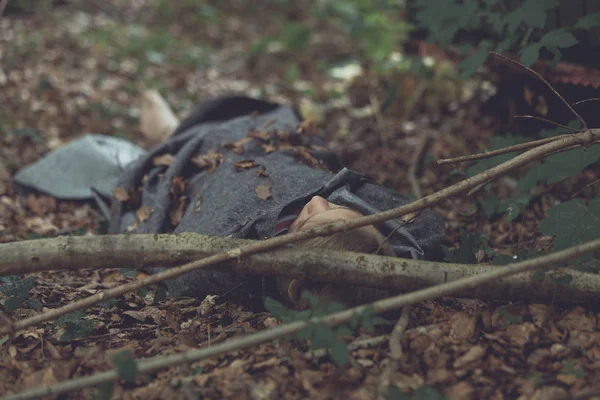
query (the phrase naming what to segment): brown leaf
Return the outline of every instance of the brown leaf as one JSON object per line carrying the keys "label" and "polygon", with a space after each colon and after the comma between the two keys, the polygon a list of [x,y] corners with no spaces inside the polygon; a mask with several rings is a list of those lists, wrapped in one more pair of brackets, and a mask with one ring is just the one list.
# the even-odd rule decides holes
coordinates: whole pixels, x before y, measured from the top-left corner
{"label": "brown leaf", "polygon": [[207,168],[211,174],[216,168],[223,160],[223,155],[212,151],[208,153],[201,155],[197,155],[191,159],[192,163],[193,163],[202,170]]}
{"label": "brown leaf", "polygon": [[230,149],[237,154],[243,154],[244,150],[244,145],[252,140],[248,137],[244,137],[236,142],[229,141],[224,144],[223,145],[224,148]]}
{"label": "brown leaf", "polygon": [[173,162],[174,158],[173,155],[169,154],[164,154],[159,156],[153,157],[152,161],[154,166],[170,166]]}
{"label": "brown leaf", "polygon": [[141,206],[136,212],[136,216],[139,221],[142,222],[148,219],[152,213],[152,209],[148,206]]}
{"label": "brown leaf", "polygon": [[51,197],[47,196],[37,196],[30,194],[27,199],[27,205],[30,210],[35,214],[40,216],[56,211],[57,204],[55,199]]}
{"label": "brown leaf", "polygon": [[451,400],[465,400],[472,399],[475,393],[475,389],[469,382],[463,381],[458,383],[446,390],[445,395],[446,399]]}
{"label": "brown leaf", "polygon": [[271,133],[267,131],[259,132],[255,131],[248,133],[248,137],[252,139],[255,139],[263,141],[269,141],[271,138]]}
{"label": "brown leaf", "polygon": [[271,196],[271,184],[272,184],[271,180],[267,180],[262,184],[258,186],[257,185],[256,191],[257,195],[263,200],[268,200]]}
{"label": "brown leaf", "polygon": [[184,193],[187,187],[188,181],[184,178],[180,176],[176,176],[172,178],[170,192],[172,196],[172,197],[175,201],[182,193]]}
{"label": "brown leaf", "polygon": [[597,322],[594,313],[590,312],[586,313],[586,311],[582,306],[577,306],[569,311],[561,318],[557,322],[557,326],[563,329],[585,331],[590,332],[594,331]]}
{"label": "brown leaf", "polygon": [[278,150],[277,146],[275,146],[273,142],[269,142],[268,144],[262,144],[261,146],[265,152],[266,153],[268,154]]}
{"label": "brown leaf", "polygon": [[470,364],[475,363],[481,360],[485,355],[486,351],[486,347],[479,345],[475,345],[468,350],[465,354],[455,360],[453,366],[456,370],[464,367]]}
{"label": "brown leaf", "polygon": [[263,177],[269,177],[269,174],[266,169],[262,166],[259,168],[258,168],[256,172],[258,176]]}
{"label": "brown leaf", "polygon": [[257,164],[252,160],[242,160],[233,164],[233,165],[236,169],[237,170],[249,169],[257,167]]}
{"label": "brown leaf", "polygon": [[184,214],[187,204],[187,197],[185,196],[181,196],[178,201],[178,203],[175,209],[174,210],[170,210],[169,215],[172,225],[176,226],[177,225],[179,224]]}
{"label": "brown leaf", "polygon": [[450,315],[451,336],[457,339],[462,340],[466,340],[470,339],[474,336],[476,329],[476,317],[463,312],[457,312]]}
{"label": "brown leaf", "polygon": [[120,202],[127,202],[129,199],[129,195],[125,190],[124,188],[120,187],[116,187],[113,192],[113,194],[116,200]]}

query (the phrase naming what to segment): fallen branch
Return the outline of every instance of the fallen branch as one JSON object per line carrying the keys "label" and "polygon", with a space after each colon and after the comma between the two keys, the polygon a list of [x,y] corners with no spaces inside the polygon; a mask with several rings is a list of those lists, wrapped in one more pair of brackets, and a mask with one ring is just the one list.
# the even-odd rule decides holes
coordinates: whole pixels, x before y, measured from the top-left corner
{"label": "fallen branch", "polygon": [[[422,290],[377,301],[368,305],[360,306],[319,318],[313,318],[308,321],[299,321],[287,324],[246,336],[232,339],[209,348],[190,350],[179,354],[148,359],[138,362],[138,374],[146,374],[168,367],[183,364],[187,364],[211,357],[254,346],[287,336],[292,335],[310,324],[324,324],[335,326],[352,320],[357,314],[361,315],[369,308],[376,314],[382,313],[424,301],[454,294],[458,291],[473,288],[511,275],[554,266],[596,251],[600,250],[600,240],[595,240],[542,257],[517,263],[508,267],[498,268],[491,272],[470,277],[428,288]],[[19,400],[34,399],[46,396],[53,396],[118,380],[118,375],[115,369],[88,376],[61,382],[51,386],[38,388],[7,396],[3,400]]]}
{"label": "fallen branch", "polygon": [[571,134],[565,134],[552,137],[514,145],[499,149],[459,157],[437,160],[437,165],[453,164],[490,158],[496,156],[514,152],[523,150],[527,150],[541,145],[546,144],[565,137],[571,136]]}
{"label": "fallen branch", "polygon": [[[190,261],[244,246],[256,241],[207,236],[193,233],[155,235],[151,234],[99,236],[63,237],[0,244],[0,252],[4,257],[0,264],[0,276],[61,269],[78,270],[83,267],[97,269],[109,267],[116,268],[163,266]],[[239,261],[235,260],[206,267],[243,275],[271,275],[284,276],[294,279],[333,282],[405,292],[448,282],[501,268],[496,266],[423,261],[376,255],[347,252],[286,248],[267,253],[254,254]],[[569,303],[594,303],[600,301],[600,275],[586,273],[571,269],[559,268],[548,273],[548,278],[541,281],[525,274],[496,281],[476,289],[459,292],[460,297],[475,298],[487,300],[535,301],[550,301]],[[557,284],[554,279],[568,274],[574,277],[569,285]],[[24,329],[26,319],[18,323],[18,329]]]}
{"label": "fallen branch", "polygon": [[[336,232],[345,231],[374,224],[422,210],[478,185],[510,172],[534,160],[564,148],[577,145],[583,146],[600,139],[600,129],[593,129],[556,140],[525,152],[512,159],[430,195],[403,206],[376,214],[346,221],[333,223],[272,238],[254,243],[218,254],[174,268],[165,271],[140,280],[123,285],[71,303],[62,307],[17,322],[14,327],[18,330],[43,322],[54,319],[60,316],[133,291],[212,265],[242,258],[254,254],[313,237],[330,235]],[[5,333],[5,329],[0,329],[0,334]]]}

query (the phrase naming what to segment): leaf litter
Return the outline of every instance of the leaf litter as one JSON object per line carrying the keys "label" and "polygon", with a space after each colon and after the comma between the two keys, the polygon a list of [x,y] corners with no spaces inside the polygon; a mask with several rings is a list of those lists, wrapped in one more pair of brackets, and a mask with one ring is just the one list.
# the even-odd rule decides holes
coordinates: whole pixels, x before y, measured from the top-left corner
{"label": "leaf litter", "polygon": [[[199,101],[190,91],[212,96],[230,91],[243,80],[245,88],[268,86],[267,73],[277,68],[279,54],[263,54],[253,69],[228,72],[212,67],[201,70],[164,59],[163,64],[140,67],[138,57],[107,58],[117,50],[101,40],[102,27],[122,28],[124,19],[142,15],[149,5],[117,3],[103,11],[75,3],[50,9],[52,18],[37,14],[1,19],[2,30],[30,38],[30,50],[20,47],[10,56],[6,50],[13,43],[1,38],[2,58],[11,57],[12,68],[1,71],[0,202],[0,241],[5,242],[68,234],[96,234],[104,232],[100,214],[88,204],[58,200],[42,195],[19,196],[9,178],[19,169],[70,139],[88,131],[123,136],[145,147],[147,143],[139,128],[139,92],[137,78],[163,80],[164,93],[181,118]],[[596,310],[579,307],[561,309],[551,304],[513,304],[510,308],[499,304],[447,298],[416,305],[410,327],[402,338],[406,356],[391,382],[400,391],[433,396],[442,392],[447,399],[504,398],[543,399],[578,394],[598,381],[600,358],[599,316]],[[205,300],[169,298],[159,301],[159,288],[154,287],[97,305],[50,326],[28,328],[9,341],[0,337],[0,394],[66,380],[111,368],[116,355],[125,352],[139,358],[173,354],[191,348],[202,348],[279,324],[270,314],[247,311],[242,305],[213,299]],[[309,358],[307,347],[282,341],[241,350],[155,374],[150,382],[140,380],[129,386],[115,385],[112,395],[145,398],[178,398],[192,386],[204,398],[373,398],[387,351],[387,346],[360,347],[350,352],[356,363],[344,369],[336,368],[329,358]],[[380,183],[408,193],[410,189],[406,173],[420,130],[429,129],[426,121],[402,126],[402,114],[386,115],[398,128],[386,142],[370,118],[347,118],[347,109],[333,109],[320,124],[346,165],[368,173]],[[497,251],[547,248],[535,227],[547,213],[551,219],[541,226],[543,234],[552,235],[560,220],[571,215],[583,220],[598,207],[577,199],[579,209],[551,210],[551,203],[584,186],[597,177],[597,169],[588,168],[565,184],[555,184],[535,199],[513,221],[476,215],[467,217],[458,213],[465,199],[455,198],[436,208],[447,220],[448,244],[455,244],[465,232],[482,232]],[[98,271],[81,270],[30,274],[33,284],[24,292],[8,293],[4,277],[0,286],[0,299],[6,311],[7,300],[18,298],[20,303],[9,315],[18,320],[38,313],[35,303],[47,310],[132,280],[123,270],[109,269]],[[430,151],[433,160],[475,152],[491,139],[493,129],[468,110],[447,128],[451,136],[436,135]],[[292,150],[302,162],[315,166],[315,161],[302,143],[290,143],[284,132],[267,132],[268,127],[226,147],[241,155],[249,139],[261,140],[264,151]],[[223,65],[236,58],[243,59],[252,30],[241,12],[224,6],[232,25],[221,33],[231,42],[239,43],[242,50],[227,49],[215,55]],[[457,181],[451,168],[425,164],[420,181],[425,195]],[[176,178],[171,186],[176,208],[170,212],[171,223],[176,224],[187,204],[184,179]],[[356,105],[360,99],[375,78],[367,73],[354,77],[349,92]],[[213,172],[224,156],[216,151],[193,158],[194,166]],[[139,206],[139,195],[116,187],[114,195],[120,201]],[[297,103],[303,96],[284,87],[278,96]],[[271,195],[269,180],[257,187],[257,195],[266,201]],[[216,40],[214,23],[201,24],[206,40]],[[169,154],[153,159],[155,165],[171,165]],[[150,218],[151,210],[138,208],[137,216],[140,221]],[[494,183],[491,190],[501,195],[510,193],[503,185]],[[300,129],[309,133],[317,132],[315,123],[305,123]],[[588,219],[582,238],[598,228]],[[594,189],[589,187],[579,197],[586,200]],[[378,327],[375,335],[389,333],[386,327]],[[256,173],[267,178],[268,172],[259,167]],[[359,332],[354,339],[372,336]],[[91,390],[74,398],[90,397]],[[127,357],[116,361],[127,366]]]}

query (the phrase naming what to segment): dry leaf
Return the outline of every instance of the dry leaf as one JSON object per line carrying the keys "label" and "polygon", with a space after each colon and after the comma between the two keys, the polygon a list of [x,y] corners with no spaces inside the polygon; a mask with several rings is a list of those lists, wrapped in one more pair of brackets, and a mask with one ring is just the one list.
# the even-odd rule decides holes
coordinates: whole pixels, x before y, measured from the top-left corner
{"label": "dry leaf", "polygon": [[193,163],[202,170],[203,169],[208,168],[210,173],[214,172],[217,166],[222,162],[223,158],[222,154],[211,151],[209,153],[202,155],[197,155],[191,159],[192,163]]}
{"label": "dry leaf", "polygon": [[262,144],[261,146],[265,152],[266,153],[268,154],[273,152],[277,150],[278,149],[277,146],[274,145],[273,142],[269,142],[268,144]]}
{"label": "dry leaf", "polygon": [[262,184],[258,186],[257,185],[256,191],[257,195],[263,200],[268,200],[271,196],[271,184],[272,184],[271,180],[267,180]]}
{"label": "dry leaf", "polygon": [[264,141],[269,141],[271,138],[271,133],[266,131],[261,132],[253,131],[248,134],[248,137],[254,139]]}
{"label": "dry leaf", "polygon": [[217,295],[207,295],[203,301],[201,303],[198,310],[201,316],[205,316],[209,314],[213,309],[216,303]]}
{"label": "dry leaf", "polygon": [[239,154],[243,154],[244,150],[243,146],[247,143],[251,141],[251,138],[247,137],[245,137],[235,142],[229,141],[224,144],[223,145],[224,148],[231,149],[236,153]]}
{"label": "dry leaf", "polygon": [[175,226],[179,224],[184,214],[187,204],[187,197],[185,196],[181,196],[178,201],[176,208],[172,210],[170,210],[169,215],[172,225]]}
{"label": "dry leaf", "polygon": [[175,201],[182,193],[184,193],[187,187],[188,181],[184,178],[180,176],[176,176],[172,178],[170,192],[172,196],[172,197]]}
{"label": "dry leaf", "polygon": [[152,209],[148,206],[142,206],[136,211],[136,215],[137,219],[141,222],[146,221],[150,216],[152,212]]}
{"label": "dry leaf", "polygon": [[237,170],[250,169],[258,166],[257,165],[253,160],[242,160],[233,164],[233,165],[236,169]]}
{"label": "dry leaf", "polygon": [[120,202],[127,202],[130,198],[128,193],[126,192],[124,188],[120,187],[116,187],[113,192],[113,194],[116,200]]}
{"label": "dry leaf", "polygon": [[152,161],[154,166],[170,166],[172,163],[174,159],[173,155],[169,154],[164,154],[160,156],[153,157]]}
{"label": "dry leaf", "polygon": [[269,177],[269,174],[266,169],[262,166],[256,170],[257,174],[257,175],[261,177]]}

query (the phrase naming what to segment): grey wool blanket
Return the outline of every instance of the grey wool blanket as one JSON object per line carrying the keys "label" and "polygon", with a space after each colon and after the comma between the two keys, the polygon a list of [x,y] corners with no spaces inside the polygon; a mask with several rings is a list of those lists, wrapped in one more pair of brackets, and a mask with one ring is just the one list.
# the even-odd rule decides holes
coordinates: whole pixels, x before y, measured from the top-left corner
{"label": "grey wool blanket", "polygon": [[[302,122],[297,112],[291,107],[243,97],[226,97],[204,103],[182,123],[167,141],[125,168],[121,174],[112,199],[110,233],[163,233],[194,232],[209,235],[260,240],[272,237],[277,220],[291,210],[300,208],[315,195],[323,196],[331,202],[352,208],[366,215],[390,209],[409,203],[408,197],[375,183],[362,174],[343,168],[335,154],[330,151],[314,127]],[[441,257],[441,242],[445,236],[443,219],[431,210],[425,210],[413,222],[403,225],[395,219],[379,225],[380,230],[399,257],[436,260]],[[262,299],[266,289],[263,279],[236,276],[229,273],[202,270],[186,274],[169,284],[181,294],[202,297],[208,294],[225,295],[241,300]]]}

